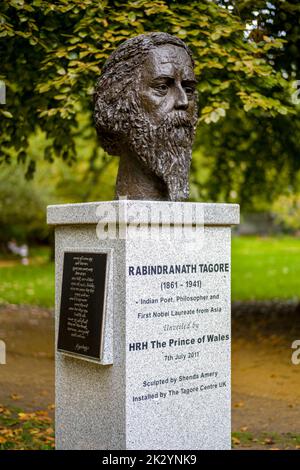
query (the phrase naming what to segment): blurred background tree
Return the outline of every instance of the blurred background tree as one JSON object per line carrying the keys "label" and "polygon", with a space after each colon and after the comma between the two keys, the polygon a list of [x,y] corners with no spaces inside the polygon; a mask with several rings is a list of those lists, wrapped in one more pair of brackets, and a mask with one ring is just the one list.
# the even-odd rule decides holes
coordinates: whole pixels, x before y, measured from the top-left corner
{"label": "blurred background tree", "polygon": [[28,241],[32,242],[37,240],[42,241],[47,241],[48,230],[45,226],[45,203],[47,199],[45,192],[39,191],[32,185],[29,186],[26,181],[24,181],[21,169],[17,167],[8,167],[1,170],[0,179],[0,243],[4,245],[4,249],[7,242],[12,239],[16,239],[20,242]]}
{"label": "blurred background tree", "polygon": [[283,194],[278,197],[274,202],[272,206],[272,210],[274,213],[278,223],[282,224],[283,228],[287,231],[295,231],[299,236],[300,232],[300,193],[294,193],[292,194]]}
{"label": "blurred background tree", "polygon": [[[264,57],[268,64],[287,82],[290,89],[290,102],[294,107],[294,112],[272,114],[266,109],[248,111],[248,107],[231,108],[231,113],[208,129],[200,128],[198,134],[203,153],[211,162],[209,175],[210,185],[200,185],[199,194],[212,199],[242,202],[244,209],[253,209],[259,199],[259,204],[264,200],[270,204],[288,185],[291,190],[296,190],[298,186],[297,176],[300,168],[300,146],[299,93],[300,83],[296,81],[299,77],[300,31],[299,21],[300,5],[296,0],[289,1],[239,0],[221,0],[217,3],[238,16],[245,27],[244,34],[248,41],[260,44],[273,41],[282,40],[282,47],[270,49]],[[195,184],[199,181],[196,172]]]}
{"label": "blurred background tree", "polygon": [[108,55],[125,39],[144,32],[158,30],[174,34],[186,41],[194,52],[198,82],[200,114],[191,172],[191,200],[240,202],[245,210],[271,208],[271,201],[287,188],[297,188],[297,174],[299,170],[299,106],[293,97],[297,91],[294,87],[299,65],[299,5],[295,2],[267,1],[208,1],[137,0],[123,1],[73,0],[45,1],[8,0],[0,4],[0,79],[5,82],[7,90],[7,105],[0,105],[0,159],[3,171],[7,163],[20,167],[28,179],[36,172],[34,185],[45,205],[50,202],[72,202],[110,199],[114,197],[113,190],[118,160],[105,154],[98,144],[92,118],[92,97],[94,84]]}

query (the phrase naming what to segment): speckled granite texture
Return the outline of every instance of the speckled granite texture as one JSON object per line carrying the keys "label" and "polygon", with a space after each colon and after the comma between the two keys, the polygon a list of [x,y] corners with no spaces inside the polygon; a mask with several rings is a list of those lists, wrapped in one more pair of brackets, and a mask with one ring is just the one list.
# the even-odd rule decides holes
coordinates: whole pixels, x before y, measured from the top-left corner
{"label": "speckled granite texture", "polygon": [[[171,211],[178,215],[183,209],[182,203],[127,201],[107,203],[74,204],[48,207],[48,223],[55,225],[56,261],[56,328],[58,324],[61,289],[63,254],[65,250],[112,251],[112,268],[108,285],[105,345],[106,364],[113,361],[113,365],[101,365],[66,356],[60,353],[56,353],[56,444],[59,449],[230,449],[230,323],[231,225],[239,224],[239,206],[226,204],[199,204],[198,220],[188,220],[186,224],[204,224],[204,229],[198,232],[198,237],[187,238],[168,237],[168,223]],[[96,227],[106,205],[108,212],[98,226],[98,234],[110,217],[109,212],[112,206],[116,209],[121,208],[125,225],[133,211],[143,214],[159,203],[161,215],[158,229],[162,236],[151,239],[146,235],[140,239],[98,239]],[[141,214],[140,227],[148,227],[147,217]],[[180,221],[174,221],[175,236],[180,229]]]}

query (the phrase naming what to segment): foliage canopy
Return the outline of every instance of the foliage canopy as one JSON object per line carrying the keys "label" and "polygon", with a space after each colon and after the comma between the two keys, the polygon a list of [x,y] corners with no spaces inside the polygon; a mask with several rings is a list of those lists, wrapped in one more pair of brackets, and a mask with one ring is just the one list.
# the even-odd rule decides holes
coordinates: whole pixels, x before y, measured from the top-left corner
{"label": "foliage canopy", "polygon": [[[285,40],[266,31],[256,39],[246,33],[246,22],[251,17],[254,7],[240,13],[238,9],[232,7],[231,2],[204,1],[140,0],[119,1],[115,0],[46,0],[8,0],[0,4],[0,79],[5,82],[7,90],[7,104],[0,106],[0,160],[8,162],[13,158],[26,164],[28,177],[33,174],[36,163],[35,158],[28,159],[28,138],[40,128],[49,140],[44,150],[44,158],[51,163],[58,156],[68,162],[75,161],[77,149],[74,141],[78,133],[78,115],[88,115],[84,137],[94,148],[94,159],[97,152],[97,142],[92,119],[92,95],[95,82],[107,57],[124,40],[135,35],[152,31],[165,31],[184,39],[194,52],[198,82],[201,130],[199,134],[206,151],[215,143],[215,150],[211,153],[216,168],[223,176],[216,181],[207,197],[215,197],[220,183],[230,186],[226,181],[227,164],[222,166],[222,148],[227,147],[223,125],[235,130],[240,118],[245,120],[248,113],[255,119],[267,116],[271,120],[287,116],[295,111],[289,100],[289,81],[270,58],[283,50]],[[223,156],[235,166],[240,157],[229,159],[226,151]],[[197,168],[193,168],[193,179],[197,185]],[[237,164],[236,171],[242,171]]]}

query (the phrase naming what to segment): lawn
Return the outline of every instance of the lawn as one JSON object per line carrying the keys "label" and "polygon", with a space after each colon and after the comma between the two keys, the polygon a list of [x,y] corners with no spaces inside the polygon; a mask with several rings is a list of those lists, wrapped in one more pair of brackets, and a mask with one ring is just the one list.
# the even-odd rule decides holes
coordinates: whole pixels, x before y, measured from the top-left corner
{"label": "lawn", "polygon": [[[278,299],[293,299],[300,298],[300,239],[289,237],[266,238],[256,237],[234,237],[232,243],[232,300],[246,300],[255,299],[259,300]],[[54,263],[49,261],[49,248],[36,248],[31,251],[30,266],[22,266],[18,260],[6,259],[0,259],[0,304],[10,303],[15,304],[27,304],[45,307],[54,307]]]}
{"label": "lawn", "polygon": [[35,305],[50,308],[54,306],[54,288],[55,284],[54,263],[49,261],[50,257],[50,250],[46,247],[30,249],[30,264],[26,266],[21,265],[19,259],[11,258],[0,258],[0,304],[7,304],[5,303]]}
{"label": "lawn", "polygon": [[300,239],[293,237],[264,237],[239,237],[233,238],[232,247],[232,300],[247,300],[254,299],[258,300],[273,299],[300,299]]}

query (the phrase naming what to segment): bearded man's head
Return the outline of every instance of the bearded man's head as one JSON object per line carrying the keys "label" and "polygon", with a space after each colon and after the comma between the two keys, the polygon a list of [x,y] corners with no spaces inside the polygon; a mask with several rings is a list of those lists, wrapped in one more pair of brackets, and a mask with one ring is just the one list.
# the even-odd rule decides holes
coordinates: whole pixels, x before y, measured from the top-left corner
{"label": "bearded man's head", "polygon": [[[120,164],[117,187],[117,196],[125,196],[118,189],[126,190],[132,198],[180,200],[188,198],[190,188],[188,183],[193,141],[197,122],[197,103],[195,87],[196,83],[193,69],[194,65],[191,53],[183,41],[166,33],[152,33],[135,37],[124,42],[114,51],[105,64],[101,75],[97,83],[94,98],[95,110],[94,115],[97,132],[102,146],[109,154],[121,156],[122,165]],[[139,175],[148,179],[152,177],[159,189],[157,194],[148,190],[148,180],[144,180],[144,192],[135,191],[132,185],[139,184],[134,177],[127,185],[122,182],[122,173],[126,167],[126,162],[130,161],[130,169],[134,172],[134,160],[139,167]],[[130,170],[126,176],[130,180]]]}

